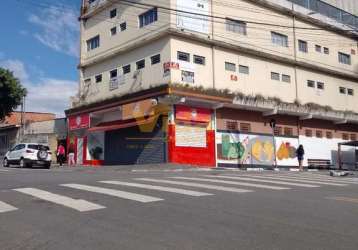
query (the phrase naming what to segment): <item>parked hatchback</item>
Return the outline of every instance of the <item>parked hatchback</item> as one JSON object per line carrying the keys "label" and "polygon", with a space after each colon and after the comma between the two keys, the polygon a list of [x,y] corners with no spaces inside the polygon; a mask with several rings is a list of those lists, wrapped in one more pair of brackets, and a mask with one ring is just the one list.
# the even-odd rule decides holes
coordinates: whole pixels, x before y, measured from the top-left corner
{"label": "parked hatchback", "polygon": [[19,165],[20,168],[27,167],[31,167],[35,165],[42,166],[49,169],[51,165],[51,153],[47,145],[40,144],[24,143],[15,145],[10,151],[9,150],[6,154],[3,161],[3,166],[8,167],[11,165]]}

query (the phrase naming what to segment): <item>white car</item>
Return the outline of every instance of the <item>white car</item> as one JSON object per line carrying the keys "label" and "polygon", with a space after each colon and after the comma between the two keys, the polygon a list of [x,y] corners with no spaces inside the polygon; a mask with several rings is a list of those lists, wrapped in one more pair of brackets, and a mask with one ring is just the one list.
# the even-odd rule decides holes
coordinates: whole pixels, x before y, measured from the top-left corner
{"label": "white car", "polygon": [[19,165],[20,168],[27,167],[31,167],[34,165],[39,165],[49,169],[51,165],[51,153],[49,148],[47,145],[31,143],[22,143],[16,145],[9,151],[6,154],[3,161],[3,166],[8,167],[11,165]]}

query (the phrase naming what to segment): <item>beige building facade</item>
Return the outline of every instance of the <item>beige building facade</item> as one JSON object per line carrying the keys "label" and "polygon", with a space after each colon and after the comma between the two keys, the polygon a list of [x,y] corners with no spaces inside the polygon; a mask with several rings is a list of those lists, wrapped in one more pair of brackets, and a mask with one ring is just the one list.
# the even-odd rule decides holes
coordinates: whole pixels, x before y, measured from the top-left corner
{"label": "beige building facade", "polygon": [[[180,0],[161,1],[155,0],[129,1],[83,0],[81,19],[81,56],[79,68],[80,75],[79,94],[73,101],[73,108],[67,111],[68,117],[89,113],[100,107],[112,107],[111,102],[127,103],[133,97],[145,99],[149,94],[159,102],[170,99],[169,105],[168,124],[176,125],[176,104],[209,109],[220,128],[214,128],[216,134],[229,130],[233,133],[244,133],[240,129],[241,122],[247,125],[245,115],[235,117],[232,129],[226,127],[227,109],[253,112],[251,116],[268,125],[267,119],[289,124],[286,130],[282,126],[282,132],[276,131],[277,135],[292,137],[295,145],[299,143],[301,134],[305,134],[303,123],[312,120],[313,127],[318,127],[318,140],[329,122],[335,131],[331,136],[338,140],[355,139],[358,132],[358,18],[354,15],[357,11],[355,2],[342,4],[338,1],[300,0],[238,0],[234,1]],[[253,134],[263,130],[253,123],[246,133]],[[332,160],[326,156],[309,156],[312,160]],[[156,96],[152,91],[166,88],[165,94]],[[219,162],[218,153],[221,149],[215,148],[215,166]],[[243,143],[230,135],[229,143]],[[177,98],[168,98],[174,91]],[[332,153],[333,147],[329,146],[326,150]],[[291,133],[290,126],[297,127]],[[268,165],[277,157],[271,157]],[[244,162],[235,158],[232,162]],[[251,161],[252,165],[261,161]]]}

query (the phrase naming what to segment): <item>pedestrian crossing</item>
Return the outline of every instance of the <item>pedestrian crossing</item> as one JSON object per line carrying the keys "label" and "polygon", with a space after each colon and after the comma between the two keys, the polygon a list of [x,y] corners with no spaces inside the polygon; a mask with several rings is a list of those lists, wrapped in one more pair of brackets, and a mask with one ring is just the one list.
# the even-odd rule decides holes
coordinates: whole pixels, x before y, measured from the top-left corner
{"label": "pedestrian crossing", "polygon": [[[223,191],[232,195],[241,195],[253,193],[257,191],[286,192],[292,192],[299,189],[331,187],[329,188],[343,188],[352,185],[358,185],[358,180],[354,178],[334,178],[327,175],[306,173],[231,173],[225,172],[218,174],[198,173],[193,176],[189,176],[184,173],[162,177],[151,178],[145,177],[119,178],[116,180],[101,180],[89,184],[71,183],[59,184],[58,186],[62,187],[61,191],[51,192],[52,187],[44,188],[37,188],[33,187],[17,188],[10,191],[26,197],[30,197],[45,201],[51,205],[73,210],[81,213],[92,212],[109,208],[100,203],[97,199],[94,204],[93,200],[76,199],[66,193],[70,191],[76,190],[76,194],[94,194],[113,197],[124,202],[133,202],[137,204],[141,204],[163,202],[167,199],[172,199],[171,195],[191,199],[206,199],[206,197],[212,197],[219,196]],[[2,202],[0,192],[0,215],[10,212],[16,213],[22,209],[20,207],[16,207],[7,200]],[[170,193],[169,198],[163,198],[164,193]],[[142,193],[151,191],[150,195]]]}

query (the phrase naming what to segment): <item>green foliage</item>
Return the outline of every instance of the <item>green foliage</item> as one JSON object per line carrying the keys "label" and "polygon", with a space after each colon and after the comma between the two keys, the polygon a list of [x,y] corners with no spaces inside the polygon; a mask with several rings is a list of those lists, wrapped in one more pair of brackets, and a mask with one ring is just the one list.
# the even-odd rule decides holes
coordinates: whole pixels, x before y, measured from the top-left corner
{"label": "green foliage", "polygon": [[6,116],[13,112],[22,102],[23,97],[25,97],[27,93],[26,89],[22,87],[19,80],[13,76],[12,72],[6,69],[0,68],[0,121],[4,120]]}

